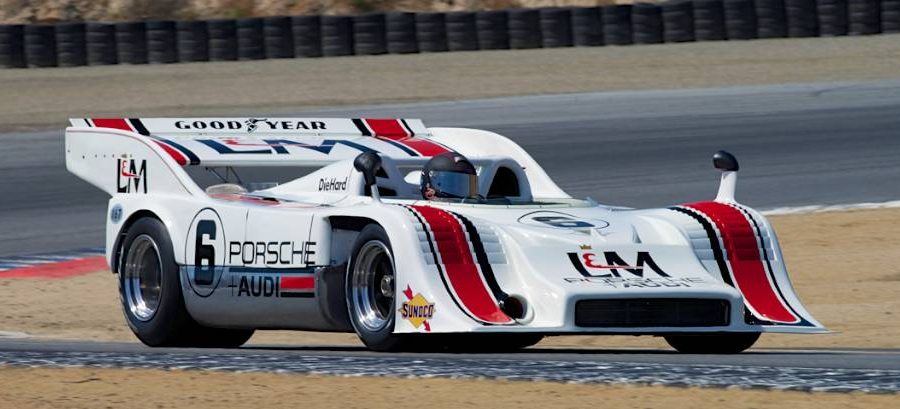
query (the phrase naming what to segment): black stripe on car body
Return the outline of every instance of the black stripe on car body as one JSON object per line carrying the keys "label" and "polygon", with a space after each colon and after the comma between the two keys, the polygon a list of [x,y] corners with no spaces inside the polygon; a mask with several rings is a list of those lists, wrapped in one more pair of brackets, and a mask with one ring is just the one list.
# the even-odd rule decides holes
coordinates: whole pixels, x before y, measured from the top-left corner
{"label": "black stripe on car body", "polygon": [[487,256],[484,246],[479,233],[472,222],[465,217],[455,212],[447,212],[459,219],[467,232],[473,247],[475,255],[483,276],[496,300],[502,301],[509,297],[500,287]]}

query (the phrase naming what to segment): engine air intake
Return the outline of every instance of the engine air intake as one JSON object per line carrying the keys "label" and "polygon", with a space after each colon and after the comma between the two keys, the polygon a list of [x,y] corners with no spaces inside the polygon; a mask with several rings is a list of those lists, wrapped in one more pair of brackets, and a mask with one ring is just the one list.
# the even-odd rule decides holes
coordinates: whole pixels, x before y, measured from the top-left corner
{"label": "engine air intake", "polygon": [[730,305],[728,301],[717,299],[617,299],[587,300],[577,301],[575,308],[575,325],[581,327],[703,327],[726,326],[730,324]]}

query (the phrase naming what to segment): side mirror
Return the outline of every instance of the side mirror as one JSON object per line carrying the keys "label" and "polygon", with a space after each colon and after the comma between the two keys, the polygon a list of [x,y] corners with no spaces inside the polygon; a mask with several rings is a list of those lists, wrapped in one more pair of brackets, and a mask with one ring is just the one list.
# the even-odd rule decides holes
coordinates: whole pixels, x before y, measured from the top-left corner
{"label": "side mirror", "polygon": [[376,203],[380,202],[380,197],[376,183],[376,175],[382,166],[382,160],[380,156],[373,152],[364,152],[356,157],[353,164],[356,170],[363,174],[365,181],[365,186],[370,189],[372,197]]}
{"label": "side mirror", "polygon": [[719,151],[713,155],[713,163],[715,168],[721,171],[739,171],[739,165],[737,159],[730,153],[726,151]]}
{"label": "side mirror", "polygon": [[719,151],[713,155],[713,163],[715,168],[722,172],[718,192],[715,201],[725,203],[735,203],[735,197],[737,173],[739,169],[738,162],[734,155],[726,151]]}
{"label": "side mirror", "polygon": [[381,169],[382,164],[382,160],[379,155],[373,152],[364,152],[356,157],[353,164],[355,169],[363,174],[366,186],[370,187],[376,184],[376,174],[379,169]]}

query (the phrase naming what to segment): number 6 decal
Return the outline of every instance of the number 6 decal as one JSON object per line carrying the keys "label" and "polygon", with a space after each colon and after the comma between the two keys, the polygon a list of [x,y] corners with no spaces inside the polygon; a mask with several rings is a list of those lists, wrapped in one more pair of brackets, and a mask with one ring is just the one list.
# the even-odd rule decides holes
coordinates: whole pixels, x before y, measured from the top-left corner
{"label": "number 6 decal", "polygon": [[196,232],[194,265],[195,269],[194,282],[199,285],[209,285],[213,283],[215,272],[216,249],[214,245],[217,231],[215,221],[211,220],[200,220],[197,225]]}

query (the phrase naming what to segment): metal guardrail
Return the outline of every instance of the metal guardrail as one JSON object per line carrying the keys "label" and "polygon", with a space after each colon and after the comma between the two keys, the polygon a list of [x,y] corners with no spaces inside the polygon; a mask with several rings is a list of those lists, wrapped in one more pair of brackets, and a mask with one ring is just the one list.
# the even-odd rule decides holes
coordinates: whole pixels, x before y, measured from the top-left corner
{"label": "metal guardrail", "polygon": [[677,0],[654,4],[440,13],[387,12],[350,16],[286,16],[186,21],[99,22],[22,25],[0,25],[0,68],[85,66],[119,64],[161,64],[181,62],[221,61],[461,51],[671,43],[769,38],[862,35],[900,32],[900,0]]}

